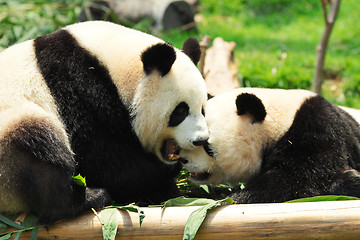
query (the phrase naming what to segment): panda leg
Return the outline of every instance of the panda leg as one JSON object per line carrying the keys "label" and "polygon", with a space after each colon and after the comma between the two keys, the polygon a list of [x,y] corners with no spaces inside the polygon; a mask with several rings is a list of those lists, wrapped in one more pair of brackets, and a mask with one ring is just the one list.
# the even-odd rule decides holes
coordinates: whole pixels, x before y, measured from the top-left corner
{"label": "panda leg", "polygon": [[[66,134],[62,125],[57,119],[56,116],[52,116],[38,107],[30,104],[28,106],[16,109],[14,108],[3,111],[0,115],[0,168],[1,172],[0,185],[0,189],[11,189],[15,194],[8,196],[8,200],[12,198],[19,200],[19,204],[12,209],[26,210],[39,216],[39,223],[50,223],[57,220],[74,216],[87,209],[94,208],[100,208],[109,203],[110,199],[109,195],[102,189],[88,189],[82,186],[76,185],[72,178],[76,167],[76,163],[69,145]],[[11,201],[6,202],[11,205]],[[4,211],[1,206],[0,211]]]}

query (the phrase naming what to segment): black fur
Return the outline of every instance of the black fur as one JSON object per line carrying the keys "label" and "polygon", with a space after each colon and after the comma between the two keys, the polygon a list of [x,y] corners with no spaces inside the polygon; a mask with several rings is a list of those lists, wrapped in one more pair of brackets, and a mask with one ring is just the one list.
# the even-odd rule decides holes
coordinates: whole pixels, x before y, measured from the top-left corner
{"label": "black fur", "polygon": [[[180,166],[169,166],[164,164],[153,154],[145,152],[139,140],[132,129],[129,113],[122,101],[107,69],[92,55],[78,44],[71,34],[64,30],[60,30],[51,34],[35,39],[35,49],[39,67],[54,98],[70,139],[72,149],[75,154],[75,160],[78,165],[77,172],[86,177],[88,187],[106,188],[117,204],[124,204],[134,202],[158,203],[162,201],[178,195],[178,190],[173,179],[179,170]],[[163,54],[163,58],[174,53],[172,47],[165,44],[160,44],[152,47],[142,55],[147,63],[157,54]],[[163,66],[158,66],[161,71],[165,72]],[[167,50],[161,53],[161,49]],[[172,67],[167,64],[166,68]]]}
{"label": "black fur", "polygon": [[183,43],[182,50],[186,55],[188,55],[195,65],[199,62],[201,54],[201,51],[199,43],[195,38],[189,38]]}
{"label": "black fur", "polygon": [[185,120],[185,119],[189,114],[189,107],[187,103],[183,102],[182,102],[178,104],[171,114],[169,120],[168,126],[173,127],[177,126],[178,125]]}
{"label": "black fur", "polygon": [[338,175],[335,179],[330,189],[330,193],[336,195],[352,196],[360,198],[360,173],[353,169],[351,170],[346,170]]}
{"label": "black fur", "polygon": [[319,195],[332,194],[344,194],[355,196],[360,196],[359,182],[353,176],[349,178],[348,174],[342,175],[344,171],[353,169],[360,170],[360,128],[357,122],[344,111],[338,107],[333,105],[321,97],[317,96],[306,100],[296,114],[292,125],[286,133],[274,144],[268,147],[263,153],[263,161],[260,173],[252,178],[246,185],[245,189],[233,194],[231,197],[240,203],[273,202],[282,202],[294,199]]}
{"label": "black fur", "polygon": [[148,74],[152,73],[153,70],[157,70],[160,72],[161,76],[165,76],[170,70],[172,66],[176,59],[176,53],[173,47],[170,45],[166,43],[158,43],[148,48],[143,52],[141,56],[141,60],[142,60],[145,73]]}
{"label": "black fur", "polygon": [[266,115],[266,111],[264,106],[261,100],[254,95],[248,93],[244,93],[237,96],[236,101],[237,113],[239,116],[242,115],[247,114],[251,115],[253,119],[253,123],[257,123],[261,122],[265,119]]}
{"label": "black fur", "polygon": [[[7,150],[13,152],[5,153],[10,155],[15,159],[23,159],[17,171],[11,172],[17,176],[16,188],[23,196],[26,201],[31,212],[38,215],[39,223],[49,223],[59,219],[75,216],[86,209],[103,207],[107,204],[110,204],[110,198],[107,193],[100,189],[94,189],[92,190],[76,185],[72,178],[76,165],[73,155],[59,136],[56,129],[42,119],[30,118],[24,120],[17,124],[7,136],[12,147]],[[92,191],[90,195],[88,191]]]}

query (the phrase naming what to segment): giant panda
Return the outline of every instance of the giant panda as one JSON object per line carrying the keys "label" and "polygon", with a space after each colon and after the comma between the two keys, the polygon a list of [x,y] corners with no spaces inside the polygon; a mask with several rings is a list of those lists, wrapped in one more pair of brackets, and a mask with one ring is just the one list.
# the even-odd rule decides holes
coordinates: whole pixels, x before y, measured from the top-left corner
{"label": "giant panda", "polygon": [[[0,53],[0,213],[29,212],[37,215],[41,224],[73,216],[86,209],[99,208],[111,203],[123,204],[135,202],[144,203],[158,203],[179,194],[174,179],[182,166],[176,160],[181,149],[190,149],[205,143],[209,135],[203,112],[207,99],[205,83],[196,66],[200,53],[199,43],[193,37],[184,42],[182,51],[153,36],[115,24],[101,21],[91,21],[71,25],[49,34],[10,47]],[[74,183],[72,176],[79,174],[86,178],[87,189]]]}
{"label": "giant panda", "polygon": [[360,174],[356,171],[360,170],[360,129],[359,122],[350,115],[359,116],[359,110],[347,108],[341,108],[328,102],[324,98],[306,90],[293,90],[250,88],[240,88],[216,96],[209,100],[205,109],[205,116],[210,134],[208,143],[195,149],[183,151],[180,156],[193,181],[200,184],[212,184],[227,183],[233,185],[245,182],[245,188],[241,190],[235,190],[230,197],[239,203],[282,202],[299,198],[329,194],[340,195],[360,196]]}

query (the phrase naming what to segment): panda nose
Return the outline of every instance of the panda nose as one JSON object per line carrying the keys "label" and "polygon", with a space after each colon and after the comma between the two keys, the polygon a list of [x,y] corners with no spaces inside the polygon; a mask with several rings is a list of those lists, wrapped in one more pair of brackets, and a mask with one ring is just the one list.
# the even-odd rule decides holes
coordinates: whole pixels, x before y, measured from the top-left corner
{"label": "panda nose", "polygon": [[196,146],[201,146],[207,143],[208,138],[204,139],[198,139],[194,141],[193,140],[193,145]]}

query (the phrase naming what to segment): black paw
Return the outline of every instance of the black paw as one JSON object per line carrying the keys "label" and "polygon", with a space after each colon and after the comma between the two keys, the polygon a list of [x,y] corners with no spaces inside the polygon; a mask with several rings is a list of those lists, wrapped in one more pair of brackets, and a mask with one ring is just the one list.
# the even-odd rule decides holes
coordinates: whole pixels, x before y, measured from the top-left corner
{"label": "black paw", "polygon": [[103,189],[93,188],[86,188],[86,208],[91,208],[98,209],[111,205],[113,202],[110,196],[107,192],[107,191]]}

